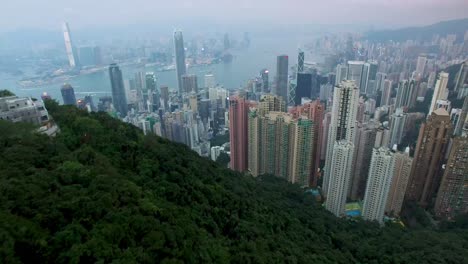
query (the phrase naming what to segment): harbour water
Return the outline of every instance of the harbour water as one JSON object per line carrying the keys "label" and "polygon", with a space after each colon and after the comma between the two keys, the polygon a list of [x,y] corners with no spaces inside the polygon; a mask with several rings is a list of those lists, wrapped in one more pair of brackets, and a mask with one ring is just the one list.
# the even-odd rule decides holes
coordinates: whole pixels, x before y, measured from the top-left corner
{"label": "harbour water", "polygon": [[[188,72],[198,76],[198,83],[200,87],[204,87],[204,81],[203,76],[210,73],[214,75],[218,84],[223,86],[228,89],[235,89],[245,85],[248,80],[258,75],[261,69],[266,68],[270,70],[270,82],[272,82],[276,73],[276,56],[283,54],[289,55],[289,67],[297,63],[297,52],[299,45],[307,42],[303,38],[299,39],[289,38],[260,38],[258,39],[253,39],[249,48],[242,50],[232,52],[234,59],[229,63],[193,66],[188,68]],[[107,70],[83,75],[81,75],[71,78],[68,82],[74,87],[77,99],[85,96],[84,95],[89,94],[95,97],[95,103],[98,97],[105,95],[111,95],[111,91],[109,78]],[[48,85],[36,87],[23,87],[17,84],[18,80],[25,76],[16,77],[8,75],[0,74],[0,89],[8,89],[20,96],[30,96],[39,98],[42,93],[46,92],[55,99],[61,101],[61,95],[60,91],[61,83],[56,83]],[[176,76],[175,71],[155,72],[158,85],[168,85],[170,89],[176,89]],[[148,72],[156,71],[156,67],[128,66],[121,66],[124,79],[133,78],[134,74],[139,71]],[[306,56],[306,61],[311,61],[320,62],[320,56],[307,51]]]}

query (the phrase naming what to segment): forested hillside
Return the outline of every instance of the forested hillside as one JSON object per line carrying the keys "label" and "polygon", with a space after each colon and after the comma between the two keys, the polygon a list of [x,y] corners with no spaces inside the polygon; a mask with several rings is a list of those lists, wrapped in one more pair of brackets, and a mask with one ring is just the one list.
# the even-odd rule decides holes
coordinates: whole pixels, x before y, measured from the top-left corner
{"label": "forested hillside", "polygon": [[381,228],[375,223],[339,219],[327,212],[299,188],[280,179],[266,176],[255,178],[228,170],[196,154],[183,145],[170,142],[156,136],[144,136],[138,129],[112,118],[104,113],[87,113],[72,107],[60,106],[53,102],[47,102],[48,110],[60,127],[61,132],[55,139],[36,134],[29,125],[0,122],[0,263],[249,263],[468,263],[468,231],[459,229],[441,231],[425,230],[409,230],[397,225]]}

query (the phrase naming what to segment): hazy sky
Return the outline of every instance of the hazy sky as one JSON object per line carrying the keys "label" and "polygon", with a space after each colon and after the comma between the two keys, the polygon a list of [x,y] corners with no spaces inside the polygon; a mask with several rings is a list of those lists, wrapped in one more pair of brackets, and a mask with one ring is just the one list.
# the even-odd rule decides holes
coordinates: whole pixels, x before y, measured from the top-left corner
{"label": "hazy sky", "polygon": [[370,24],[380,26],[395,26],[428,24],[443,20],[468,17],[468,0],[227,0],[99,0],[2,0],[0,7],[0,31],[9,31],[21,28],[39,28],[54,29],[59,28],[62,21],[67,20],[76,28],[86,28],[97,25],[103,26],[127,24],[154,23],[175,24],[190,21],[214,21],[225,24],[236,23],[292,24],[316,23],[325,24]]}

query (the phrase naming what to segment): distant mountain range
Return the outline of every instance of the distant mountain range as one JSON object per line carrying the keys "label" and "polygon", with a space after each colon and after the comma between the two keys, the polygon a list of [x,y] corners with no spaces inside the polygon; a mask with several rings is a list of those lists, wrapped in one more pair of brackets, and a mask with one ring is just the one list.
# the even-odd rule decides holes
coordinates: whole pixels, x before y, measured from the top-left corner
{"label": "distant mountain range", "polygon": [[422,40],[420,41],[430,40],[434,34],[438,34],[442,36],[449,34],[457,34],[457,41],[461,40],[468,29],[468,18],[463,19],[453,20],[440,22],[431,25],[419,27],[410,27],[393,30],[372,31],[367,33],[366,38],[373,41],[387,41],[391,40],[396,41],[403,41],[411,39],[416,40]]}

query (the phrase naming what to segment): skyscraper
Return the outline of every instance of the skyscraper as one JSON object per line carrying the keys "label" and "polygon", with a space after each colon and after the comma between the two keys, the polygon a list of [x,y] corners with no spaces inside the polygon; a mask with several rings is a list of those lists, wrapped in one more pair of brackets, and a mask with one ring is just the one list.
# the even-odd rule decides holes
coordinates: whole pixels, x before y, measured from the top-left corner
{"label": "skyscraper", "polygon": [[69,84],[64,84],[61,88],[61,92],[63,100],[63,104],[66,105],[76,105],[77,100],[76,99],[73,87]]}
{"label": "skyscraper", "polygon": [[434,88],[434,91],[431,103],[429,110],[429,114],[436,110],[437,102],[439,100],[446,100],[448,97],[448,91],[447,86],[449,78],[449,74],[444,72],[441,72]]}
{"label": "skyscraper", "polygon": [[76,55],[75,48],[73,45],[69,27],[67,22],[64,22],[63,26],[63,30],[65,45],[70,68],[74,68],[78,65]]}
{"label": "skyscraper", "polygon": [[206,74],[204,77],[205,84],[205,88],[214,88],[216,85],[215,76],[212,74]]}
{"label": "skyscraper", "polygon": [[427,62],[427,57],[423,55],[419,56],[418,56],[416,68],[416,73],[419,79],[420,78],[424,76],[422,75],[424,75]]}
{"label": "skyscraper", "polygon": [[261,69],[260,75],[262,82],[262,92],[264,93],[268,93],[270,89],[269,86],[269,71],[267,69],[263,69],[262,71]]}
{"label": "skyscraper", "polygon": [[414,104],[416,100],[417,93],[416,88],[417,90],[417,85],[415,80],[404,80],[399,83],[399,87],[398,87],[396,100],[395,104],[395,108],[400,108],[402,107],[411,108]]}
{"label": "skyscraper", "polygon": [[168,86],[164,85],[160,86],[161,94],[161,98],[163,107],[167,112],[169,109],[169,90]]}
{"label": "skyscraper", "polygon": [[229,121],[230,143],[230,151],[231,155],[230,168],[234,170],[242,172],[247,170],[248,166],[248,154],[247,150],[248,146],[248,113],[250,104],[245,99],[240,97],[235,96],[229,98]]}
{"label": "skyscraper", "polygon": [[329,173],[329,185],[325,203],[325,208],[337,216],[343,216],[345,211],[346,198],[350,183],[354,148],[353,144],[349,141],[345,140],[341,140],[335,142],[331,151],[333,154]]}
{"label": "skyscraper", "polygon": [[282,97],[273,95],[271,94],[264,94],[266,95],[262,95],[259,101],[258,105],[259,113],[262,115],[266,114],[273,111],[280,112],[286,112],[286,104]]}
{"label": "skyscraper", "polygon": [[458,119],[454,133],[457,136],[461,136],[463,131],[464,125],[465,127],[465,122],[467,118],[468,110],[468,96],[466,96],[464,100],[464,104],[463,105],[462,110]]}
{"label": "skyscraper", "polygon": [[303,73],[304,71],[304,62],[305,58],[304,53],[303,51],[299,49],[298,56],[298,60],[297,71],[298,75],[299,73]]}
{"label": "skyscraper", "polygon": [[364,62],[362,61],[348,61],[347,81],[348,80],[354,80],[356,83],[356,85],[360,91],[361,95],[365,93],[364,87],[361,87],[361,83],[363,75],[364,66]]}
{"label": "skyscraper", "polygon": [[182,84],[182,88],[181,90],[182,94],[188,94],[192,92],[198,93],[198,87],[197,76],[194,74],[185,74],[181,76]]}
{"label": "skyscraper", "polygon": [[279,96],[282,96],[284,101],[288,102],[288,56],[286,55],[281,55],[277,57],[276,85],[275,89],[275,94]]}
{"label": "skyscraper", "polygon": [[413,165],[408,187],[406,193],[405,199],[416,202],[423,207],[428,207],[435,195],[440,183],[442,167],[444,160],[445,153],[450,138],[452,126],[448,112],[444,108],[439,108],[430,115],[426,124],[421,125],[420,129],[414,157],[414,167]]}
{"label": "skyscraper", "polygon": [[182,75],[186,74],[185,54],[183,36],[181,31],[175,31],[174,34],[175,59],[175,61],[178,87],[179,95],[180,95],[184,92],[182,88]]}
{"label": "skyscraper", "polygon": [[[354,142],[356,123],[357,108],[359,96],[359,91],[354,81],[350,80],[342,82],[335,87],[333,101],[331,122],[329,127],[327,145],[327,152],[324,169],[325,173],[322,187],[326,195],[329,185],[333,183],[329,183],[331,172],[331,167],[334,162],[333,158],[337,155],[333,154],[335,143],[342,140],[347,141],[352,144]],[[345,196],[347,192],[345,189]]]}
{"label": "skyscraper", "polygon": [[348,70],[348,66],[344,64],[338,64],[336,68],[336,73],[335,84],[337,85],[341,83],[342,81],[347,79]]}
{"label": "skyscraper", "polygon": [[373,149],[372,156],[369,172],[363,204],[362,213],[363,218],[367,220],[376,220],[380,223],[383,223],[383,218],[387,202],[387,199],[394,171],[394,160],[393,153],[388,148],[382,147],[383,148]]}
{"label": "skyscraper", "polygon": [[128,109],[127,101],[126,96],[123,80],[122,73],[117,64],[114,63],[109,66],[109,75],[111,84],[112,94],[112,100],[115,110],[119,113],[121,117],[125,117],[127,115]]}
{"label": "skyscraper", "polygon": [[351,200],[359,200],[364,198],[365,191],[367,179],[368,174],[372,156],[372,151],[375,143],[377,127],[377,123],[368,123],[364,124],[359,124],[356,130],[355,149],[354,148],[353,162],[352,179],[350,185],[348,196]]}
{"label": "skyscraper", "polygon": [[392,88],[392,81],[390,80],[385,79],[384,81],[383,79],[382,95],[381,99],[380,106],[385,106],[390,105],[391,94]]}
{"label": "skyscraper", "polygon": [[398,145],[401,144],[402,138],[403,140],[404,131],[407,120],[407,114],[405,113],[404,112],[402,108],[398,108],[395,112],[391,117],[390,124],[391,122],[390,129],[390,137],[389,148],[393,148],[394,145]]}
{"label": "skyscraper", "polygon": [[363,70],[363,75],[361,79],[361,85],[362,89],[361,90],[367,95],[372,95],[374,91],[374,87],[371,87],[372,85],[375,86],[375,82],[378,68],[378,66],[377,62],[373,61],[369,61],[369,62],[364,63]]}
{"label": "skyscraper", "polygon": [[399,216],[402,206],[411,171],[413,160],[409,155],[409,148],[408,146],[404,152],[398,152],[394,153],[394,166],[392,182],[389,190],[385,212],[389,215],[394,216]]}
{"label": "skyscraper", "polygon": [[301,104],[301,99],[304,98],[302,97],[311,98],[312,80],[312,74],[310,73],[298,73],[297,76],[297,83],[295,96],[294,101],[294,105],[297,105],[296,106]]}
{"label": "skyscraper", "polygon": [[439,189],[434,209],[436,216],[443,218],[452,219],[456,215],[468,213],[468,137],[456,137],[453,141],[449,157],[443,177]]}

